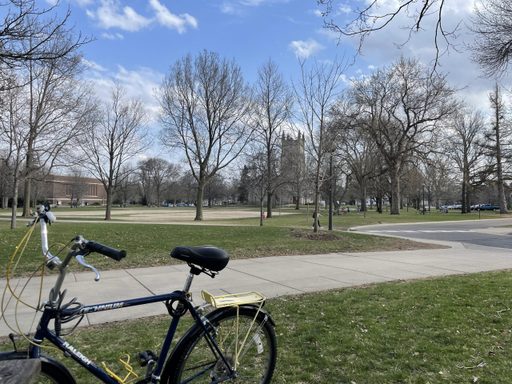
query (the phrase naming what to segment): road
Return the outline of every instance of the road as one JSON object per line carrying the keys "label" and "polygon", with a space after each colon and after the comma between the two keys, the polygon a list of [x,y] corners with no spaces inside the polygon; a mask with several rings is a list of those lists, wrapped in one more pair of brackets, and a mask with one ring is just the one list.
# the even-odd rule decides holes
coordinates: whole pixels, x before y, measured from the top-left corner
{"label": "road", "polygon": [[480,246],[512,249],[512,219],[485,219],[487,220],[444,222],[414,223],[408,224],[385,224],[375,225],[353,228],[354,231],[380,235],[395,236],[421,240],[431,240],[447,242],[456,242],[464,244],[468,246]]}

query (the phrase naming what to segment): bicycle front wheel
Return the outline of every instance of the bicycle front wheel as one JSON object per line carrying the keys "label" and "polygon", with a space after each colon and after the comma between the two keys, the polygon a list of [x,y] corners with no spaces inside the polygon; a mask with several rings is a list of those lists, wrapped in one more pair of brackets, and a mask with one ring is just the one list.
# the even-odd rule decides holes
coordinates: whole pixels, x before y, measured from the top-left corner
{"label": "bicycle front wheel", "polygon": [[[222,352],[223,357],[214,352],[202,327],[195,325],[184,337],[177,346],[171,357],[166,364],[162,377],[162,383],[172,384],[183,383],[215,383],[224,382],[254,384],[265,384],[270,382],[276,363],[276,340],[274,328],[268,315],[254,307],[228,308],[213,312],[208,318],[211,329],[211,333]],[[236,373],[231,374],[226,362]]]}
{"label": "bicycle front wheel", "polygon": [[[63,365],[58,361],[46,356],[41,356],[40,361],[41,365],[40,372],[31,382],[34,384],[76,384],[76,382],[71,374],[64,365]],[[0,361],[11,360],[24,360],[29,358],[27,352],[12,352],[0,353]],[[8,381],[12,383],[17,381]],[[12,377],[10,378],[16,380]],[[1,378],[0,382],[2,382]]]}

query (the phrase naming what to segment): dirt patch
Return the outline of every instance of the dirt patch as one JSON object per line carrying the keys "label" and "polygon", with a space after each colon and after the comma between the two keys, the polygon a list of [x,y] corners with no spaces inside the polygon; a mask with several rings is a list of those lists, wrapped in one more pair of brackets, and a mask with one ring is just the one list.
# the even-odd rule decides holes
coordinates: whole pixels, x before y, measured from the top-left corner
{"label": "dirt patch", "polygon": [[340,236],[337,235],[331,232],[319,232],[315,233],[310,231],[293,231],[293,236],[296,238],[312,240],[333,241],[341,240]]}

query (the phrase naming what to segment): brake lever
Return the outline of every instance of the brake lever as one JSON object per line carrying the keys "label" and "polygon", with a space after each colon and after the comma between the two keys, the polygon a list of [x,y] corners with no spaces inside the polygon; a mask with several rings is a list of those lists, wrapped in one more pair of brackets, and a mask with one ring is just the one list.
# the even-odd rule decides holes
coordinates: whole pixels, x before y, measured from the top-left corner
{"label": "brake lever", "polygon": [[98,270],[93,266],[87,263],[83,255],[75,255],[76,258],[79,263],[80,264],[85,267],[90,269],[96,274],[95,281],[99,281],[100,279],[100,274]]}

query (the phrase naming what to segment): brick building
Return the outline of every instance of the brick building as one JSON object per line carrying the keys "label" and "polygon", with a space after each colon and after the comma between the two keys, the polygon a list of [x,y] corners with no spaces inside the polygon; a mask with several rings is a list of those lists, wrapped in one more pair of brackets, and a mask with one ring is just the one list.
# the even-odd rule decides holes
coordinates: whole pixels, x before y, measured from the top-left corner
{"label": "brick building", "polygon": [[85,205],[98,204],[103,205],[106,201],[106,192],[103,184],[96,179],[83,177],[73,176],[49,175],[44,179],[44,190],[45,200],[54,205]]}

